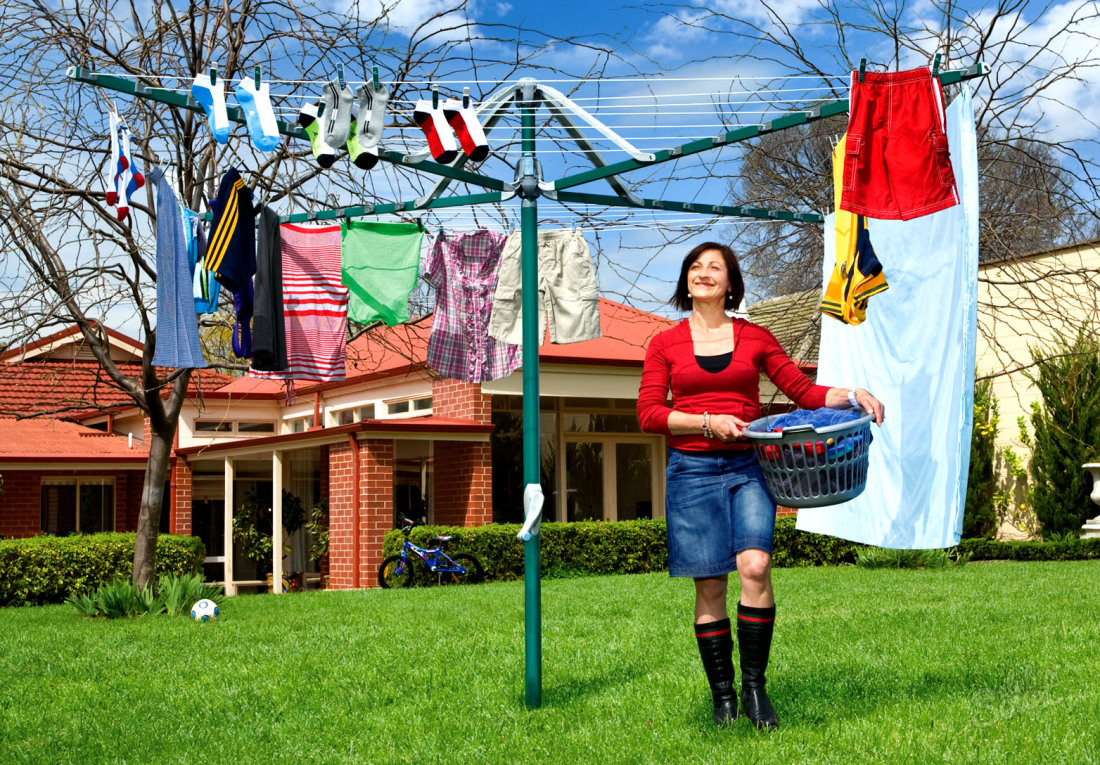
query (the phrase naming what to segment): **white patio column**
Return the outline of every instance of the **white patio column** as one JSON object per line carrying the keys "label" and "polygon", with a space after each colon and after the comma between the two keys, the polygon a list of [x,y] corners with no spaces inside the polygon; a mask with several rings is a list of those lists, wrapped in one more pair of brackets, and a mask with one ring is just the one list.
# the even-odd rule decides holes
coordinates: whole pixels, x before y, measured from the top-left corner
{"label": "white patio column", "polygon": [[283,513],[282,494],[284,478],[284,464],[282,451],[276,449],[273,454],[273,467],[272,490],[273,494],[272,549],[273,563],[272,567],[273,581],[273,593],[282,594],[283,566]]}
{"label": "white patio column", "polygon": [[232,523],[234,508],[233,500],[235,476],[235,468],[232,458],[226,457],[224,461],[224,545],[224,589],[226,595],[234,595],[238,592],[234,581],[233,564],[234,554],[233,531]]}

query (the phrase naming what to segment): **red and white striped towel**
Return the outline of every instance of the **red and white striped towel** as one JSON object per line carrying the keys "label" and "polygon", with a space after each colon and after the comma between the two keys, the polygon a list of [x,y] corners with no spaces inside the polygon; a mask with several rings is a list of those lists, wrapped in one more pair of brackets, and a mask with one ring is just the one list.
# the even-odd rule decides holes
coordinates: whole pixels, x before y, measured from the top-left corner
{"label": "red and white striped towel", "polygon": [[349,294],[341,282],[341,226],[305,227],[285,223],[281,227],[283,297],[288,367],[282,371],[249,370],[250,376],[267,379],[329,381],[345,379],[346,337]]}

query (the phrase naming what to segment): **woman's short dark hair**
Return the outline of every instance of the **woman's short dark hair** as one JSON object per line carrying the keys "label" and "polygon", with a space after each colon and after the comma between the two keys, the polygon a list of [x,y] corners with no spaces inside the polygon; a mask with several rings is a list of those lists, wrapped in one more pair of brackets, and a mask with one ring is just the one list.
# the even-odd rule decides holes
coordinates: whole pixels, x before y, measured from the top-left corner
{"label": "woman's short dark hair", "polygon": [[711,250],[717,251],[721,254],[726,265],[730,284],[725,303],[725,310],[735,310],[740,304],[744,296],[744,283],[737,259],[731,248],[726,245],[712,242],[705,242],[694,247],[684,258],[676,288],[670,303],[675,307],[681,310],[692,310],[692,300],[688,286],[688,272],[691,265],[705,252]]}

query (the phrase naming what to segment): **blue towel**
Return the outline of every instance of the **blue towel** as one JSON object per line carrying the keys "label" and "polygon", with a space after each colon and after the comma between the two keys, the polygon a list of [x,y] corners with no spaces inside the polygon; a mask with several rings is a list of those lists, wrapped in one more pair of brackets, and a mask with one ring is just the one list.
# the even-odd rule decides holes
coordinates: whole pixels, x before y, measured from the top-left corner
{"label": "blue towel", "polygon": [[808,425],[817,428],[846,424],[860,419],[864,415],[852,410],[842,410],[826,408],[813,410],[798,409],[778,416],[771,422],[770,427],[772,431],[776,431],[800,425]]}
{"label": "blue towel", "polygon": [[206,368],[199,339],[197,315],[191,289],[191,270],[189,265],[182,212],[178,201],[161,168],[154,168],[147,177],[157,190],[156,248],[157,276],[157,320],[153,366],[174,368]]}

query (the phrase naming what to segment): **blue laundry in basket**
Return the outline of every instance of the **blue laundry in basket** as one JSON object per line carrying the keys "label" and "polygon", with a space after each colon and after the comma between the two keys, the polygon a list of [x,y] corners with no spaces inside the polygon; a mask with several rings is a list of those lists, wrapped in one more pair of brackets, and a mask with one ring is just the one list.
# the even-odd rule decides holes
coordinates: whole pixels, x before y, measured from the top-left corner
{"label": "blue laundry in basket", "polygon": [[842,410],[826,408],[813,410],[798,409],[791,412],[779,415],[771,422],[770,427],[773,432],[800,425],[809,425],[817,428],[845,424],[859,419],[864,415],[852,410]]}

